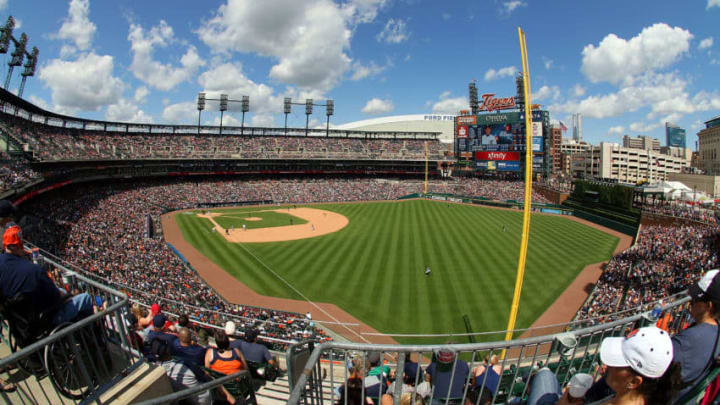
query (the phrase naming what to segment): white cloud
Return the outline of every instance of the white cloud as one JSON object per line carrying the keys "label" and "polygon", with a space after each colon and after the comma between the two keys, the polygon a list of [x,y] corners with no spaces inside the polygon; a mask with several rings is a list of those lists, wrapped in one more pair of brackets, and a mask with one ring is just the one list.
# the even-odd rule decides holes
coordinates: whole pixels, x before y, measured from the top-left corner
{"label": "white cloud", "polygon": [[706,9],[710,9],[712,7],[720,7],[720,0],[708,0],[707,6]]}
{"label": "white cloud", "polygon": [[144,86],[140,86],[142,87],[137,88],[134,94],[133,98],[136,103],[143,104],[146,102],[146,99],[149,94],[149,90]]}
{"label": "white cloud", "polygon": [[528,4],[524,2],[519,0],[513,0],[509,1],[506,1],[503,3],[503,7],[501,11],[505,14],[510,14],[515,10],[520,7],[528,6],[526,5]]}
{"label": "white cloud", "polygon": [[660,124],[646,124],[642,122],[633,122],[635,123],[631,123],[629,127],[630,131],[635,132],[649,132],[654,130],[660,127]]}
{"label": "white cloud", "polygon": [[269,77],[275,80],[309,89],[327,90],[335,86],[349,69],[351,60],[346,53],[350,46],[352,24],[370,21],[376,14],[377,10],[386,1],[361,0],[352,1],[342,8],[336,3],[326,0],[309,0],[305,1],[289,0],[255,1],[229,0],[220,6],[214,17],[204,23],[197,31],[200,39],[216,53],[228,53],[232,52],[255,53],[278,60],[270,70]]}
{"label": "white cloud", "polygon": [[390,99],[384,100],[377,98],[373,98],[367,102],[365,106],[361,110],[363,113],[376,115],[388,113],[394,110],[394,105]]}
{"label": "white cloud", "polygon": [[605,118],[618,116],[643,109],[649,109],[645,117],[650,120],[657,120],[661,123],[667,120],[677,121],[685,115],[699,112],[712,111],[720,109],[720,93],[701,91],[693,96],[688,92],[688,82],[679,76],[676,72],[664,74],[649,72],[634,79],[632,84],[622,86],[615,92],[602,95],[592,95],[581,100],[574,100],[559,104],[552,105],[548,108],[555,113],[573,113],[578,112],[589,118]]}
{"label": "white cloud", "polygon": [[50,105],[43,99],[39,97],[34,95],[30,95],[29,98],[30,101],[37,106],[47,111],[50,111],[51,109]]}
{"label": "white cloud", "polygon": [[163,110],[162,115],[163,121],[172,124],[196,124],[198,114],[196,102],[181,102],[183,103],[169,104]]}
{"label": "white cloud", "polygon": [[407,30],[407,26],[406,22],[401,19],[389,19],[384,28],[376,37],[377,41],[382,42],[397,44],[407,41],[409,38],[409,33]]}
{"label": "white cloud", "polygon": [[580,84],[576,84],[573,88],[573,94],[577,97],[582,97],[586,92],[586,88],[582,87]]}
{"label": "white cloud", "polygon": [[443,13],[442,14],[442,19],[445,21],[449,21],[451,18],[452,17],[450,13],[445,12]]}
{"label": "white cloud", "polygon": [[376,18],[378,11],[388,4],[388,0],[353,0],[348,2],[344,5],[342,10],[352,24],[367,23],[371,22]]}
{"label": "white cloud", "polygon": [[107,120],[112,121],[140,123],[153,123],[153,118],[138,108],[138,106],[123,98],[118,103],[108,106],[105,116]]}
{"label": "white cloud", "polygon": [[357,61],[352,64],[352,74],[350,80],[356,81],[368,77],[377,75],[383,72],[386,68],[385,66],[381,66],[377,65],[373,60],[367,65],[363,65],[361,62]]}
{"label": "white cloud", "polygon": [[545,57],[543,57],[543,63],[546,70],[552,69],[551,68],[554,62],[553,60]]}
{"label": "white cloud", "polygon": [[18,30],[22,28],[23,24],[23,22],[19,19],[15,17],[13,17],[15,22],[15,29]]}
{"label": "white cloud", "polygon": [[432,105],[432,112],[436,114],[457,114],[460,110],[469,108],[469,103],[467,98],[463,97],[459,97],[455,98],[444,98]]}
{"label": "white cloud", "polygon": [[614,34],[609,34],[596,46],[592,44],[585,46],[582,52],[583,58],[581,71],[593,82],[599,82],[604,81],[615,84],[632,81],[635,76],[639,75],[669,66],[681,58],[689,49],[689,43],[693,36],[690,32],[679,27],[671,27],[663,23],[658,23],[643,29],[638,35],[628,40],[620,38]]}
{"label": "white cloud", "polygon": [[114,65],[112,56],[107,55],[101,56],[92,53],[80,56],[76,61],[65,61],[58,59],[51,60],[48,64],[40,69],[38,76],[51,91],[52,101],[56,108],[66,111],[81,110],[86,111],[99,109],[103,106],[114,104],[120,99],[124,88],[123,82],[118,78],[113,76]]}
{"label": "white cloud", "polygon": [[8,0],[0,0],[0,10],[2,10],[6,8],[8,3]]}
{"label": "white cloud", "polygon": [[545,85],[541,87],[538,91],[533,92],[532,97],[532,102],[550,99],[554,101],[560,98],[561,92],[558,86],[554,86],[550,87]]}
{"label": "white cloud", "polygon": [[85,51],[90,48],[94,34],[96,30],[96,25],[89,20],[89,0],[71,0],[69,4],[68,16],[63,21],[63,23],[57,34],[50,37],[73,42],[73,45],[64,45],[61,49],[61,56],[66,57],[73,54],[76,50]]}
{"label": "white cloud", "polygon": [[[283,96],[297,97],[297,94],[274,95],[272,88],[264,84],[259,84],[247,78],[242,70],[242,65],[238,63],[226,63],[217,66],[201,74],[198,79],[199,84],[203,86],[203,90],[212,98],[219,98],[219,94],[227,94],[230,99],[241,100],[242,96],[248,96],[250,100],[250,110],[254,113],[278,113],[282,111]],[[241,111],[241,103],[229,103],[228,111]],[[218,102],[208,102],[207,110],[218,110]],[[306,98],[320,99],[321,94],[308,94]]]}
{"label": "white cloud", "polygon": [[177,42],[174,36],[173,29],[162,19],[158,26],[152,27],[147,33],[140,25],[130,24],[128,39],[131,43],[131,50],[133,58],[130,68],[135,77],[152,87],[164,91],[168,91],[184,81],[190,80],[205,63],[199,56],[194,46],[190,46],[181,58],[179,67],[174,67],[170,64],[164,64],[153,59],[154,47],[166,47],[172,43]]}
{"label": "white cloud", "polygon": [[486,81],[496,80],[505,77],[511,77],[515,75],[518,71],[517,67],[511,66],[507,66],[509,67],[504,67],[497,70],[491,68],[486,72],[484,77]]}
{"label": "white cloud", "polygon": [[257,114],[252,117],[251,121],[251,125],[257,127],[274,127],[275,123],[273,116],[270,114]]}
{"label": "white cloud", "polygon": [[700,41],[698,48],[699,49],[701,50],[709,48],[713,46],[713,41],[714,43],[713,37],[709,37]]}
{"label": "white cloud", "polygon": [[625,130],[626,129],[622,126],[614,126],[610,128],[609,128],[607,133],[610,134],[623,134]]}

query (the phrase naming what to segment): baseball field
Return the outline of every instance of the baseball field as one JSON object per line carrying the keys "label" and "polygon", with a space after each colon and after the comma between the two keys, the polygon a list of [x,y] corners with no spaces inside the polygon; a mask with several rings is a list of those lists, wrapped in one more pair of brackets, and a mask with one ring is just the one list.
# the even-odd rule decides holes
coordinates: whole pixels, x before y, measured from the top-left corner
{"label": "baseball field", "polygon": [[[384,333],[413,334],[466,333],[465,314],[474,331],[492,331],[505,329],[514,287],[523,212],[422,200],[399,202],[325,204],[290,207],[250,207],[183,212],[174,216],[183,238],[205,256],[258,294],[295,300],[333,303],[359,320]],[[556,300],[586,265],[607,260],[612,255],[619,238],[580,223],[553,215],[533,215],[524,286],[517,323],[518,328],[527,327]],[[416,338],[396,337],[397,342],[410,343],[443,342],[448,338]],[[467,338],[455,338],[454,342],[467,342]],[[430,275],[424,274],[427,267],[431,269]]]}

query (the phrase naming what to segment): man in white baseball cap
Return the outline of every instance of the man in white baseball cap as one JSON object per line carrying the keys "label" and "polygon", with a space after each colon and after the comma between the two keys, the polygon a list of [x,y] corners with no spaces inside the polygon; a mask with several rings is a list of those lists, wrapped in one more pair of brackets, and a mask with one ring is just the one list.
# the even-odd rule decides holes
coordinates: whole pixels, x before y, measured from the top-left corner
{"label": "man in white baseball cap", "polygon": [[607,366],[607,383],[616,394],[615,398],[609,403],[616,404],[631,404],[635,403],[656,404],[660,405],[669,404],[681,383],[679,365],[673,362],[673,346],[669,334],[661,329],[652,326],[638,329],[632,332],[626,337],[611,337],[603,339],[600,349],[600,358],[603,364]]}
{"label": "man in white baseball cap", "polygon": [[717,319],[720,315],[720,271],[716,269],[707,272],[694,284],[687,289],[691,299],[689,311],[694,320],[693,324],[688,328],[675,335],[672,339],[675,361],[681,364],[682,381],[686,385],[677,397],[681,397],[686,393],[692,391],[696,384],[702,381],[710,371],[715,359],[719,354],[718,341],[719,332]]}

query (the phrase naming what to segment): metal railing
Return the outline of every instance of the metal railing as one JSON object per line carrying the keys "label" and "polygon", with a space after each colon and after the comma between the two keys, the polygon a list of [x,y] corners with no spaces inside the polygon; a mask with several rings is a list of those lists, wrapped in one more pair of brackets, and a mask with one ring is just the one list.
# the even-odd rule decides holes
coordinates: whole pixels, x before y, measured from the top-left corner
{"label": "metal railing", "polygon": [[[649,311],[603,324],[556,334],[512,340],[473,344],[420,345],[376,345],[332,342],[315,346],[302,370],[288,370],[292,388],[289,404],[303,404],[348,403],[348,391],[343,388],[350,377],[359,377],[365,381],[361,390],[361,398],[372,392],[371,398],[376,404],[381,402],[380,391],[373,386],[365,386],[369,380],[385,385],[395,376],[395,383],[388,390],[397,405],[404,390],[413,390],[425,398],[425,403],[446,404],[464,404],[469,394],[478,403],[483,391],[491,390],[493,403],[504,403],[515,397],[523,398],[527,393],[527,379],[533,371],[547,366],[556,374],[561,385],[565,386],[575,372],[583,372],[595,375],[599,364],[599,346],[604,337],[625,335],[632,330],[658,322]],[[660,321],[672,335],[687,325],[687,304],[690,298],[686,297],[664,307]],[[482,359],[493,360],[493,355],[498,356],[499,379],[497,387],[487,387],[488,371],[476,376],[481,370],[475,366],[492,367]],[[289,349],[287,362],[297,367],[294,355],[307,355],[307,343],[303,342]],[[392,365],[385,369],[382,363],[366,365],[372,352],[379,352],[381,359],[389,360]],[[364,372],[352,374],[348,369],[349,358],[364,366]],[[405,365],[409,362],[417,363],[415,375],[404,375]],[[447,353],[443,353],[446,363],[437,361],[437,353],[450,352],[451,363],[447,363]],[[424,378],[421,369],[424,365],[429,379]]]}
{"label": "metal railing", "polygon": [[[95,313],[76,322],[54,325],[35,336],[23,336],[16,324],[18,318],[12,313],[12,320],[2,319],[2,339],[5,344],[1,349],[11,353],[0,359],[0,378],[7,383],[13,383],[17,389],[13,392],[0,391],[0,397],[8,404],[30,403],[34,404],[45,403],[56,404],[101,402],[99,398],[101,394],[115,384],[143,361],[140,355],[131,345],[125,319],[128,303],[128,296],[73,271],[51,259],[40,256],[33,259],[40,265],[52,266],[57,283],[62,285],[72,293],[88,293],[95,307]],[[18,344],[19,340],[35,342],[22,347]]]}
{"label": "metal railing", "polygon": [[136,403],[136,405],[150,405],[173,404],[183,399],[187,399],[198,395],[206,391],[211,391],[223,384],[231,383],[241,379],[250,379],[250,374],[246,369],[238,372],[200,384],[194,387],[149,400]]}

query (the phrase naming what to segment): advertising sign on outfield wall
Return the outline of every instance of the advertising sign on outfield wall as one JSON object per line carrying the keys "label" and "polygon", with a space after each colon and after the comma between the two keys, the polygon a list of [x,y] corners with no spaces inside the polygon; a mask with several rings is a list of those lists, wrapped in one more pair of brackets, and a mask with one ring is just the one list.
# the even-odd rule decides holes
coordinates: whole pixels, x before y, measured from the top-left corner
{"label": "advertising sign on outfield wall", "polygon": [[520,162],[518,161],[498,161],[497,164],[497,170],[500,171],[520,171]]}
{"label": "advertising sign on outfield wall", "polygon": [[475,151],[475,160],[500,161],[520,161],[520,152],[511,152],[489,151]]}

